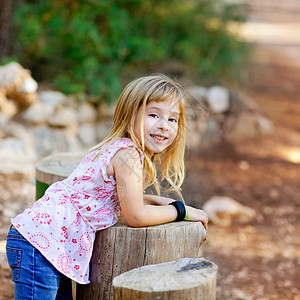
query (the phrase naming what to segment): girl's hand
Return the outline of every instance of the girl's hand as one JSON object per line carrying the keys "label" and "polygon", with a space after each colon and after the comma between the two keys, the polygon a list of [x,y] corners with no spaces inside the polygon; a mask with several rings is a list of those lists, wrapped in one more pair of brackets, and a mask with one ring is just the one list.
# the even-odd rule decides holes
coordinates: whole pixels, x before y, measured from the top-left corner
{"label": "girl's hand", "polygon": [[186,206],[186,210],[187,210],[190,221],[201,221],[203,225],[206,230],[208,229],[208,214],[203,210],[197,209],[190,206]]}

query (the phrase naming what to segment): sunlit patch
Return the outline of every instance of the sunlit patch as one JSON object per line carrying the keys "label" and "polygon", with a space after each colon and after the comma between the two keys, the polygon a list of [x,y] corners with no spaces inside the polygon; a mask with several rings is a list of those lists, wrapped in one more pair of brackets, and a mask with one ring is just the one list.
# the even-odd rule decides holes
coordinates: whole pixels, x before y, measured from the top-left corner
{"label": "sunlit patch", "polygon": [[300,150],[292,150],[288,152],[288,155],[287,155],[290,161],[296,163],[300,163]]}
{"label": "sunlit patch", "polygon": [[[260,22],[247,22],[243,23],[237,22],[228,22],[227,29],[231,32],[236,35],[237,34],[244,39],[251,42],[261,42],[265,43],[269,42],[284,43],[291,43],[295,44],[300,42],[300,37],[299,33],[300,25],[298,22],[293,23],[289,22],[278,22],[274,23]],[[218,28],[219,25],[217,21],[215,21],[209,24],[211,28]]]}
{"label": "sunlit patch", "polygon": [[282,148],[281,148],[279,153],[278,153],[281,158],[297,164],[300,163],[300,148],[292,147],[284,147]]}

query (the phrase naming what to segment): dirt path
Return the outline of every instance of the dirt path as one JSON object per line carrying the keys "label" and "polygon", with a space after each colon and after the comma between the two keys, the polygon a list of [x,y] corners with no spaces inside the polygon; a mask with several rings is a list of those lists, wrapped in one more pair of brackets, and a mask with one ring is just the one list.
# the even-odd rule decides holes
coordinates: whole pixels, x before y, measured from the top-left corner
{"label": "dirt path", "polygon": [[[256,210],[256,220],[247,226],[238,226],[227,228],[222,228],[212,224],[209,229],[208,239],[203,248],[204,256],[216,262],[219,268],[217,299],[276,299],[293,300],[300,299],[300,240],[299,236],[300,220],[300,110],[300,2],[296,0],[278,1],[255,0],[248,2],[252,11],[248,22],[242,29],[246,39],[254,43],[251,66],[246,91],[260,106],[265,115],[273,121],[276,128],[276,135],[265,138],[241,143],[234,148],[228,145],[220,145],[206,153],[201,153],[189,159],[187,181],[184,189],[190,196],[191,203],[200,206],[212,195],[224,195],[229,196]],[[245,170],[240,162],[247,162],[249,167]]]}

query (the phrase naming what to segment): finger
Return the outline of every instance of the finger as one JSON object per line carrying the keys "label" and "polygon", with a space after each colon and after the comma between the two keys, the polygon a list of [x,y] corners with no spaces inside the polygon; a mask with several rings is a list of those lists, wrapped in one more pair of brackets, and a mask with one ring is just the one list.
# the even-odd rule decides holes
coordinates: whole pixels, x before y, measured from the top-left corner
{"label": "finger", "polygon": [[204,217],[202,221],[201,221],[203,225],[206,230],[208,229],[208,218]]}

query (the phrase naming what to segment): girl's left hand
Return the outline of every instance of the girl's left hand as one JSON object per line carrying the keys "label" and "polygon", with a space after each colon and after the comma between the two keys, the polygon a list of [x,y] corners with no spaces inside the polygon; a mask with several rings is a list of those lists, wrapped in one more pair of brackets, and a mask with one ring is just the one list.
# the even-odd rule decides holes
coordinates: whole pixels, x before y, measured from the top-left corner
{"label": "girl's left hand", "polygon": [[190,221],[201,221],[203,225],[206,230],[208,229],[208,214],[203,210],[198,209],[188,206],[186,206],[186,210],[187,210]]}

